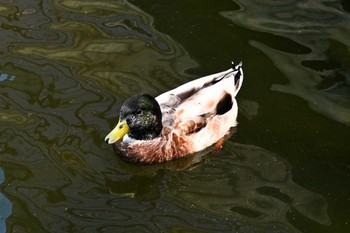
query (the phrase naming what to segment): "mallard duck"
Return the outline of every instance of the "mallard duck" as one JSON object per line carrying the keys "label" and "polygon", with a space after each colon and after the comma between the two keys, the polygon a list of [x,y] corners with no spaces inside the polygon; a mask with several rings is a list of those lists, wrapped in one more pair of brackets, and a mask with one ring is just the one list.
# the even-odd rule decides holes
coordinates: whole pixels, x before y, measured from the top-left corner
{"label": "mallard duck", "polygon": [[125,159],[133,162],[150,163],[158,163],[167,161],[182,157],[202,150],[220,141],[230,129],[232,127],[236,126],[236,121],[238,109],[235,97],[241,87],[243,80],[243,75],[242,64],[234,65],[232,62],[232,68],[225,71],[207,76],[191,81],[164,93],[155,98],[147,94],[140,94],[133,96],[125,101],[122,105],[120,111],[119,121],[116,127],[105,137],[105,141],[109,144],[113,144],[114,151]]}

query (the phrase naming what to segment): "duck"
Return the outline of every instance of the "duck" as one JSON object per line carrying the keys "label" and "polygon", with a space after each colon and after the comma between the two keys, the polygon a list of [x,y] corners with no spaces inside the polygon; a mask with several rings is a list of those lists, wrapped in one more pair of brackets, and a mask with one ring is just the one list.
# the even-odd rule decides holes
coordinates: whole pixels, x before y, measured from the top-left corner
{"label": "duck", "polygon": [[148,94],[137,94],[129,98],[121,105],[118,124],[115,127],[105,138],[105,143],[112,144],[115,152],[123,159],[129,162],[152,164],[165,162],[183,157],[203,150],[217,143],[221,143],[230,130],[237,125],[238,106],[235,98],[242,85],[243,80],[243,76],[242,62],[236,65],[232,61],[232,67],[227,70],[196,79],[181,85],[160,95],[155,98]]}

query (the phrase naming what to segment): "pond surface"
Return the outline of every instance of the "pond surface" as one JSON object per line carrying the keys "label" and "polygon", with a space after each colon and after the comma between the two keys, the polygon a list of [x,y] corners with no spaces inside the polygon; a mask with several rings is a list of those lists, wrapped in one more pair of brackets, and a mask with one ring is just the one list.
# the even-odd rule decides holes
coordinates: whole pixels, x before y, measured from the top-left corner
{"label": "pond surface", "polygon": [[[85,1],[81,0],[23,1],[0,1],[0,225],[0,232],[316,232],[350,232],[350,26],[349,4],[344,1],[292,0],[221,0],[181,1],[143,0]],[[121,102],[132,95],[141,92],[156,96],[161,93],[198,77],[228,69],[231,61],[243,61],[245,76],[243,86],[237,98],[239,107],[238,126],[217,154],[210,148],[202,152],[177,161],[151,166],[141,166],[123,162],[104,141],[104,137],[116,123]]]}

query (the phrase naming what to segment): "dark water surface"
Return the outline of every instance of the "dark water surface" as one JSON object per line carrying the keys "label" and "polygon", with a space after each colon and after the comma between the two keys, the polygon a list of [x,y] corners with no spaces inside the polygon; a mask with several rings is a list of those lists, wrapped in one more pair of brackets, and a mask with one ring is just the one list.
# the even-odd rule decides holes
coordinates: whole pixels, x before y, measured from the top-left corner
{"label": "dark water surface", "polygon": [[[0,232],[318,232],[350,232],[350,23],[349,4],[344,1],[292,0],[227,0],[175,1],[153,0],[76,1],[64,0],[40,1],[14,1],[0,1]],[[120,105],[129,96],[141,92],[157,95],[180,84],[201,76],[227,69],[232,61],[243,61],[245,74],[243,88],[238,96],[239,112],[239,124],[220,152],[214,153],[209,149],[181,160],[153,166],[132,165],[121,161],[103,139],[116,122]]]}

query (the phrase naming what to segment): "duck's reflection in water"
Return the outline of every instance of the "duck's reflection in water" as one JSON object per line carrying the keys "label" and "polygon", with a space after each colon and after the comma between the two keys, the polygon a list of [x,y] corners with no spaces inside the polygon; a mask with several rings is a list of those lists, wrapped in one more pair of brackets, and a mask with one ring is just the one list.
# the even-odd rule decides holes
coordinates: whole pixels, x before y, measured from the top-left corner
{"label": "duck's reflection in water", "polygon": [[[255,228],[275,231],[279,229],[285,232],[298,232],[297,228],[293,223],[296,215],[304,219],[313,220],[316,224],[329,225],[330,221],[327,212],[328,205],[326,199],[322,196],[306,189],[293,182],[291,170],[289,164],[277,155],[256,146],[235,144],[227,140],[222,150],[213,154],[211,149],[173,162],[149,166],[127,165],[123,167],[129,171],[125,174],[134,174],[122,181],[120,175],[117,180],[110,177],[106,179],[107,186],[112,193],[142,200],[152,200],[165,196],[181,206],[190,206],[211,214],[228,219],[239,227],[239,232],[246,232]],[[164,185],[168,187],[160,190]]]}

